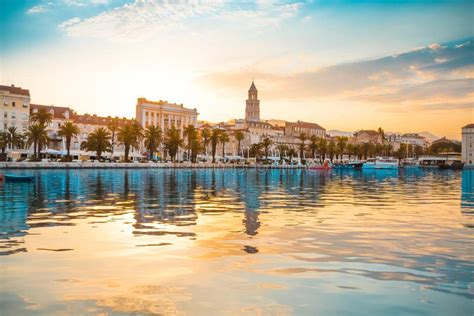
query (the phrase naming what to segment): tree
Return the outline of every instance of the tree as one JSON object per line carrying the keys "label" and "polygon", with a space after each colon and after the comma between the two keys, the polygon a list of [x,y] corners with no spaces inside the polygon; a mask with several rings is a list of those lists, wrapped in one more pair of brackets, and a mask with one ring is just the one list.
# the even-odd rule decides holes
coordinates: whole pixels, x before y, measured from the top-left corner
{"label": "tree", "polygon": [[279,151],[280,162],[283,161],[283,156],[284,158],[285,154],[288,150],[288,146],[285,144],[278,144],[277,147],[278,153]]}
{"label": "tree", "polygon": [[125,162],[129,162],[129,153],[131,148],[139,149],[140,143],[141,138],[142,140],[143,135],[141,126],[135,121],[127,123],[120,127],[118,133],[118,139],[124,146],[124,158]]}
{"label": "tree", "polygon": [[384,131],[380,126],[378,129],[378,133],[381,139],[382,144],[386,143],[385,142],[385,135]]}
{"label": "tree", "polygon": [[160,126],[150,125],[146,128],[144,135],[145,141],[145,146],[147,149],[149,153],[149,160],[154,159],[155,154],[160,145],[162,141],[162,132]]}
{"label": "tree", "polygon": [[67,121],[59,128],[58,135],[65,138],[67,153],[67,158],[69,161],[70,157],[70,150],[71,142],[72,138],[77,136],[80,132],[80,130],[78,126],[72,122],[71,121]]}
{"label": "tree", "polygon": [[290,159],[291,161],[294,157],[294,155],[295,157],[297,153],[296,150],[292,147],[291,146],[288,150],[288,152],[287,152]]}
{"label": "tree", "polygon": [[53,114],[49,112],[46,108],[41,108],[37,110],[39,111],[34,112],[30,117],[31,122],[36,123],[37,123],[42,126],[45,127],[51,122],[53,118]]}
{"label": "tree", "polygon": [[203,146],[204,153],[207,158],[207,149],[210,139],[211,133],[209,129],[207,128],[203,128],[201,131],[202,142]]}
{"label": "tree", "polygon": [[320,161],[322,157],[323,161],[324,160],[326,159],[327,147],[327,142],[325,138],[320,138],[319,141],[318,146],[320,154]]}
{"label": "tree", "polygon": [[4,161],[5,159],[6,161],[6,156],[5,152],[8,145],[7,137],[8,137],[6,132],[2,131],[1,133],[0,131],[0,147],[1,153],[0,160]]}
{"label": "tree", "polygon": [[225,144],[230,140],[228,134],[224,131],[223,130],[220,134],[219,139],[222,145],[222,154],[223,160],[225,163]]}
{"label": "tree", "polygon": [[18,147],[23,145],[23,136],[22,134],[17,132],[17,127],[12,126],[8,128],[7,135],[7,145],[9,145],[11,149],[14,149]]}
{"label": "tree", "polygon": [[238,143],[238,155],[241,155],[241,141],[245,138],[245,134],[241,131],[236,131],[234,134],[234,136]]}
{"label": "tree", "polygon": [[110,119],[107,125],[107,127],[111,133],[111,157],[113,157],[114,151],[115,146],[116,134],[120,126],[120,119],[117,117],[115,117]]}
{"label": "tree", "polygon": [[249,149],[249,155],[258,159],[261,155],[261,153],[263,145],[262,143],[254,143],[256,144],[252,144]]}
{"label": "tree", "polygon": [[167,131],[165,138],[164,143],[165,148],[168,152],[173,162],[176,160],[176,156],[178,152],[179,148],[183,144],[183,140],[181,139],[179,131],[173,126]]}
{"label": "tree", "polygon": [[336,151],[336,144],[334,140],[332,139],[331,139],[328,145],[328,152],[330,157],[330,161],[332,162]]}
{"label": "tree", "polygon": [[265,159],[268,159],[268,150],[269,148],[272,144],[273,143],[271,139],[267,137],[265,137],[262,142],[262,145],[264,149],[265,155]]}
{"label": "tree", "polygon": [[336,139],[337,152],[338,152],[341,157],[341,158],[345,151],[348,138],[344,136],[337,136]]}
{"label": "tree", "polygon": [[303,159],[303,155],[305,148],[305,142],[307,138],[307,135],[305,133],[301,133],[298,137],[298,138],[301,142],[301,144],[299,146],[300,155],[300,159]]}
{"label": "tree", "polygon": [[310,141],[309,148],[311,152],[313,160],[314,159],[316,158],[316,152],[318,148],[318,145],[319,139],[316,135],[312,135],[310,138]]}
{"label": "tree", "polygon": [[27,132],[26,131],[27,142],[28,146],[29,146],[33,144],[34,150],[34,159],[38,159],[38,158],[41,154],[41,150],[44,144],[46,144],[49,140],[45,126],[39,123],[35,123],[35,124],[30,125]]}
{"label": "tree", "polygon": [[215,163],[215,158],[217,147],[218,142],[219,144],[220,139],[220,135],[221,131],[217,129],[213,129],[210,138],[211,145],[212,163]]}
{"label": "tree", "polygon": [[187,151],[187,156],[188,160],[192,160],[190,159],[191,155],[191,151],[194,146],[195,148],[195,143],[198,139],[198,134],[197,129],[193,126],[195,125],[189,125],[184,128],[184,134],[187,140],[187,147],[186,145]]}
{"label": "tree", "polygon": [[111,136],[110,131],[103,127],[100,127],[88,135],[87,139],[81,145],[81,150],[96,152],[96,159],[100,160],[103,152],[111,152],[111,141],[110,143]]}

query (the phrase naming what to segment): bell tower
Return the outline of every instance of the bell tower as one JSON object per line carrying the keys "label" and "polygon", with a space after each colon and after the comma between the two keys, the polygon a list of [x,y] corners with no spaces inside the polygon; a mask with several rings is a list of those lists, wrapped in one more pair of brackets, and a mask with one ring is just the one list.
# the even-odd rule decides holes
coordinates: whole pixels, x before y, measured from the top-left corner
{"label": "bell tower", "polygon": [[258,99],[258,92],[255,85],[253,81],[248,91],[248,98],[246,101],[246,107],[245,120],[248,121],[260,121],[260,102]]}

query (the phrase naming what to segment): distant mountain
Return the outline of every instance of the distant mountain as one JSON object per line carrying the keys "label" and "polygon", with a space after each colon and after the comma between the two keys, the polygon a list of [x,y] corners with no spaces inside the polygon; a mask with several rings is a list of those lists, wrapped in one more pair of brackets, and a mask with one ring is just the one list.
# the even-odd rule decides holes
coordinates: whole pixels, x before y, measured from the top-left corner
{"label": "distant mountain", "polygon": [[353,135],[355,133],[353,132],[346,131],[334,130],[330,130],[326,132],[332,137],[340,136],[344,136],[349,137]]}
{"label": "distant mountain", "polygon": [[440,137],[435,135],[427,131],[422,131],[424,132],[418,132],[419,135],[424,137],[430,142],[434,141],[435,140],[442,138]]}

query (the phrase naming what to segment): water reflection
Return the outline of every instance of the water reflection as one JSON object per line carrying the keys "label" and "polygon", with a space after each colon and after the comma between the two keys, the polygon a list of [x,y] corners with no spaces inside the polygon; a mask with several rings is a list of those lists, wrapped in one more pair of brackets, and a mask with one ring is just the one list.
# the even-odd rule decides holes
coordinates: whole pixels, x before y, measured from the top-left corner
{"label": "water reflection", "polygon": [[[17,283],[21,278],[14,269],[16,263],[38,260],[56,267],[62,259],[68,268],[61,277],[50,271],[39,272],[40,267],[27,266],[39,291],[54,291],[58,286],[68,293],[60,297],[50,292],[51,299],[60,300],[64,306],[86,305],[96,312],[148,313],[191,311],[204,314],[214,311],[224,313],[335,313],[339,305],[333,295],[341,291],[348,292],[361,303],[372,287],[384,293],[388,310],[396,314],[404,310],[393,307],[393,296],[401,295],[405,299],[395,305],[402,305],[412,299],[410,291],[418,292],[420,300],[412,303],[417,313],[439,311],[440,301],[456,305],[458,314],[465,314],[473,297],[472,248],[473,172],[406,171],[402,172],[356,172],[352,171],[310,172],[299,170],[206,170],[72,170],[38,171],[35,183],[3,183],[0,196],[0,261],[9,272],[0,278],[14,290],[6,294],[8,306],[13,306],[21,286]],[[60,285],[47,289],[39,276],[63,280],[75,290],[70,293]],[[124,305],[122,292],[116,292],[119,287],[129,294],[128,305]],[[160,289],[150,295],[135,289]],[[84,264],[97,267],[87,272],[81,270]],[[317,291],[321,301],[311,301]],[[203,285],[210,297],[202,297]],[[368,300],[365,311],[370,312],[371,304]],[[254,298],[245,295],[256,290]],[[26,301],[16,306],[28,306]],[[209,291],[214,287],[222,292]],[[137,277],[137,269],[144,272]],[[99,292],[107,295],[97,298]]]}

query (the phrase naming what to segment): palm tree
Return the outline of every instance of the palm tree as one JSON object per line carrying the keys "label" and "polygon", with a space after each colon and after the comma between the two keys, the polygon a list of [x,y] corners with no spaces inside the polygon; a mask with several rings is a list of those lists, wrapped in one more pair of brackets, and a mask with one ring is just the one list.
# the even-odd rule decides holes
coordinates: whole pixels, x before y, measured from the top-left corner
{"label": "palm tree", "polygon": [[17,132],[17,127],[12,126],[8,128],[7,135],[7,142],[11,149],[14,149],[23,144],[23,135]]}
{"label": "palm tree", "polygon": [[47,143],[49,140],[45,126],[40,124],[41,123],[37,123],[33,124],[28,127],[28,131],[26,133],[28,147],[29,146],[33,144],[34,150],[34,159],[37,159],[41,154],[41,150],[43,145]]}
{"label": "palm tree", "polygon": [[309,149],[311,150],[312,158],[315,159],[316,157],[316,152],[318,148],[318,145],[319,139],[316,135],[312,135],[310,138],[310,140]]}
{"label": "palm tree", "polygon": [[215,163],[215,158],[217,147],[218,142],[219,144],[220,139],[220,135],[221,131],[217,129],[213,129],[210,138],[211,145],[212,163]]}
{"label": "palm tree", "polygon": [[149,159],[153,159],[156,152],[160,145],[162,141],[162,132],[160,126],[150,125],[146,128],[144,136],[145,138],[145,146],[147,149],[149,153]]}
{"label": "palm tree", "polygon": [[348,139],[348,138],[343,136],[339,136],[337,137],[336,138],[337,142],[336,144],[338,153],[340,154],[341,158],[344,153]]}
{"label": "palm tree", "polygon": [[263,145],[262,143],[254,143],[256,144],[252,144],[249,149],[249,155],[252,156],[253,156],[258,159],[261,155],[261,153]]}
{"label": "palm tree", "polygon": [[219,140],[222,145],[222,156],[224,163],[225,161],[225,145],[230,139],[228,135],[225,131],[223,131],[220,133]]}
{"label": "palm tree", "polygon": [[69,161],[70,157],[70,150],[71,142],[72,138],[77,136],[80,132],[79,126],[70,121],[67,121],[59,128],[58,135],[65,138],[67,153],[67,158]]}
{"label": "palm tree", "polygon": [[283,161],[283,158],[285,154],[288,150],[288,146],[285,144],[278,144],[277,147],[278,153],[279,151],[280,162]]}
{"label": "palm tree", "polygon": [[331,163],[332,162],[334,157],[334,155],[336,151],[336,144],[333,139],[331,139],[328,145],[328,150],[330,158]]}
{"label": "palm tree", "polygon": [[129,161],[129,153],[131,148],[139,149],[140,141],[143,136],[141,126],[136,122],[132,122],[125,124],[119,128],[118,135],[118,139],[124,146],[124,161],[127,162]]}
{"label": "palm tree", "polygon": [[268,160],[268,150],[269,148],[272,144],[273,143],[271,139],[267,137],[263,139],[262,144],[262,145],[264,149],[265,155],[265,159]]}
{"label": "palm tree", "polygon": [[305,149],[305,142],[307,138],[306,134],[305,133],[301,133],[298,137],[298,138],[301,142],[301,144],[299,146],[300,156],[300,160],[304,159],[303,158],[303,154]]}
{"label": "palm tree", "polygon": [[100,160],[102,153],[107,151],[111,152],[111,144],[110,140],[111,136],[110,131],[103,127],[99,127],[93,132],[89,134],[86,141],[81,144],[81,150],[94,151],[96,152],[96,159]]}
{"label": "palm tree", "polygon": [[318,149],[319,147],[320,157],[320,161],[322,157],[323,161],[326,157],[327,147],[327,142],[325,138],[319,138]]}
{"label": "palm tree", "polygon": [[291,147],[287,150],[289,151],[287,152],[290,159],[291,161],[295,155],[296,157],[297,152],[296,151],[293,147]]}
{"label": "palm tree", "polygon": [[207,128],[205,128],[201,130],[201,134],[204,153],[207,158],[207,149],[210,139],[211,133],[209,129]]}
{"label": "palm tree", "polygon": [[191,152],[192,148],[196,145],[193,143],[195,143],[198,137],[197,129],[193,126],[195,125],[189,125],[184,128],[184,134],[187,140],[187,159],[190,160]]}
{"label": "palm tree", "polygon": [[107,125],[107,127],[111,133],[111,157],[113,157],[115,144],[116,134],[119,128],[120,124],[120,119],[117,117],[115,117],[110,119]]}
{"label": "palm tree", "polygon": [[236,131],[234,134],[234,136],[238,143],[238,155],[241,155],[241,141],[244,139],[245,135],[242,131]]}
{"label": "palm tree", "polygon": [[1,133],[0,131],[0,147],[1,153],[0,160],[2,161],[6,160],[6,154],[5,154],[8,143],[7,137],[8,138],[7,132],[2,131]]}
{"label": "palm tree", "polygon": [[386,143],[385,142],[385,135],[384,131],[380,126],[378,129],[378,133],[381,139],[382,144]]}
{"label": "palm tree", "polygon": [[173,126],[167,131],[164,143],[165,147],[169,154],[173,162],[174,162],[180,146],[182,146],[183,140],[181,139],[179,131]]}
{"label": "palm tree", "polygon": [[30,117],[31,122],[36,123],[37,123],[42,126],[45,127],[52,121],[53,117],[52,113],[51,113],[45,108],[40,108],[39,110],[33,113]]}

